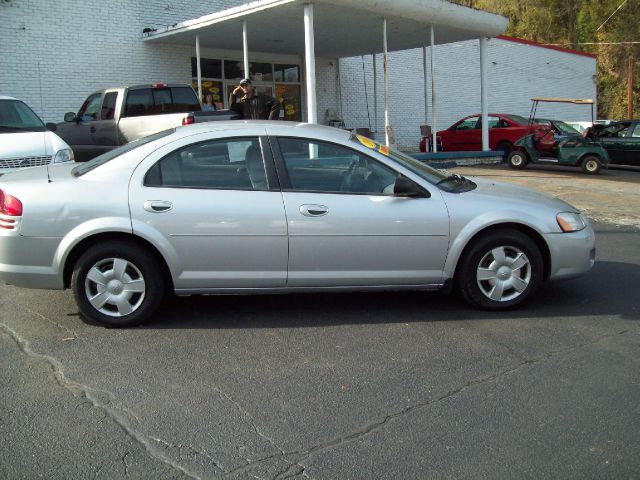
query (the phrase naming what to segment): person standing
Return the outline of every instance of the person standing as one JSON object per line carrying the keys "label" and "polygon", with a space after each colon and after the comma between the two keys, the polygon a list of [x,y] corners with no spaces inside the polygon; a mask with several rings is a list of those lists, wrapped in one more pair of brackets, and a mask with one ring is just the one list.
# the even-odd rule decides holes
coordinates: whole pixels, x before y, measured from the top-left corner
{"label": "person standing", "polygon": [[203,111],[212,111],[217,110],[216,106],[213,100],[213,95],[211,94],[207,94],[203,103]]}
{"label": "person standing", "polygon": [[262,94],[256,93],[250,79],[244,78],[232,92],[229,99],[229,109],[241,115],[242,119],[249,120],[278,120],[280,111],[280,104],[275,98]]}

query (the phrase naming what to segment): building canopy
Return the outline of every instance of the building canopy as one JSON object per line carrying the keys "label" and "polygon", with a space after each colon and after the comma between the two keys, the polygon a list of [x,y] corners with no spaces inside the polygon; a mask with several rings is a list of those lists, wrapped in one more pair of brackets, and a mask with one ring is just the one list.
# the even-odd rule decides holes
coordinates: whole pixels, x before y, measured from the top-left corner
{"label": "building canopy", "polygon": [[384,17],[387,21],[388,51],[417,48],[429,43],[429,27],[434,26],[435,45],[485,37],[493,37],[503,33],[507,25],[507,19],[498,15],[457,5],[441,0],[313,0],[259,0],[253,2],[180,23],[152,32],[145,37],[144,41],[193,45],[197,34],[202,47],[236,50],[242,37],[243,21],[247,24],[248,42],[255,51],[299,55],[305,49],[305,36],[302,18],[305,3],[314,5],[315,55],[336,58],[383,52],[381,28]]}

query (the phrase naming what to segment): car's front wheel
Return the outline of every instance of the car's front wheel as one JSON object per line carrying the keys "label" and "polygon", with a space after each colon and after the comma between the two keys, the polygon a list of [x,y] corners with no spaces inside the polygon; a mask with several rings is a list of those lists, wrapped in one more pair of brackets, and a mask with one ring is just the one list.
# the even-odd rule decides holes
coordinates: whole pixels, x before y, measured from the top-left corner
{"label": "car's front wheel", "polygon": [[75,299],[81,314],[86,318],[95,322],[111,326],[124,327],[136,325],[148,320],[161,302],[166,288],[162,273],[153,257],[142,248],[132,243],[121,241],[114,241],[107,244],[97,244],[88,249],[76,262],[72,276],[72,287]]}
{"label": "car's front wheel", "polygon": [[526,300],[540,285],[543,275],[543,259],[539,248],[531,238],[516,230],[505,229],[493,231],[477,239],[469,248],[464,255],[457,271],[457,285],[464,298],[472,305],[483,308],[496,310],[512,308]]}

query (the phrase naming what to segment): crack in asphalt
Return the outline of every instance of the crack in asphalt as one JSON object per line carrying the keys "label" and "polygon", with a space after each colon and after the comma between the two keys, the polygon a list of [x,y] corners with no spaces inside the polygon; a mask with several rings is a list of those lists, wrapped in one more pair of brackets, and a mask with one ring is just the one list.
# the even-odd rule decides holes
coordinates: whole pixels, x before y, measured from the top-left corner
{"label": "crack in asphalt", "polygon": [[273,480],[283,480],[290,470],[312,455],[359,440],[381,429],[386,425],[415,411],[427,408],[452,398],[471,388],[491,382],[525,368],[541,363],[550,358],[556,357],[566,353],[584,348],[614,337],[626,334],[629,329],[602,336],[595,340],[575,345],[564,349],[552,351],[536,357],[524,360],[515,366],[501,371],[489,376],[481,377],[472,380],[459,387],[451,390],[439,397],[432,400],[415,404],[388,415],[381,420],[368,424],[349,434],[338,437],[309,448],[303,451],[294,451],[270,456],[253,462],[248,465],[237,468],[225,474],[222,478],[229,478],[234,475],[245,472],[258,465],[277,458],[293,457],[287,469],[280,471]]}
{"label": "crack in asphalt", "polygon": [[194,479],[200,480],[199,476],[173,461],[153,446],[148,438],[130,427],[126,416],[134,417],[137,421],[137,416],[125,408],[116,408],[110,399],[105,403],[100,401],[99,396],[111,393],[96,390],[83,384],[69,379],[65,376],[61,363],[54,357],[36,352],[32,350],[28,341],[24,339],[16,332],[4,323],[0,323],[0,329],[10,336],[21,351],[28,356],[48,363],[52,369],[56,382],[62,387],[68,390],[74,395],[82,395],[95,407],[104,411],[106,415],[122,428],[127,435],[142,446],[151,456],[187,476]]}
{"label": "crack in asphalt", "polygon": [[60,329],[72,334],[74,339],[78,339],[80,338],[74,330],[67,327],[53,320],[42,314],[28,308],[25,311],[44,320],[52,324]]}

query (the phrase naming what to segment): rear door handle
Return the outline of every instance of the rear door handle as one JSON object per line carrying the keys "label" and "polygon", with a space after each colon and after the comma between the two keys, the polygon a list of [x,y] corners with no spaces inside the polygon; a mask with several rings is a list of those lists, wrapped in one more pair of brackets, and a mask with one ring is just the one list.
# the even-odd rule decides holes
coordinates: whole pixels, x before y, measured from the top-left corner
{"label": "rear door handle", "polygon": [[327,206],[321,205],[312,204],[310,205],[301,205],[299,210],[302,215],[310,217],[317,217],[327,215],[329,210]]}
{"label": "rear door handle", "polygon": [[172,208],[172,203],[168,201],[163,201],[157,200],[153,201],[149,200],[144,203],[143,208],[147,211],[154,213],[160,213],[170,211]]}

